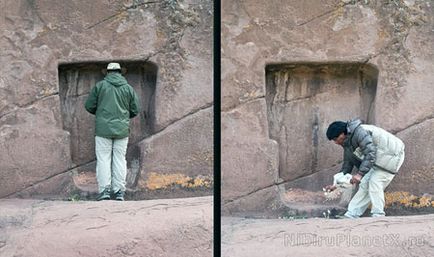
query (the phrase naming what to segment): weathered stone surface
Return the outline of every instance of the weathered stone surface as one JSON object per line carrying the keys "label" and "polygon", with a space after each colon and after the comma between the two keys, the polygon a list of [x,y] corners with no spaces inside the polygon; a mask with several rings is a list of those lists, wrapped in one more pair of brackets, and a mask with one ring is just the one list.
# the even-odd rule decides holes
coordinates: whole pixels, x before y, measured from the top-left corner
{"label": "weathered stone surface", "polygon": [[404,142],[406,146],[405,153],[405,160],[398,174],[391,183],[388,189],[390,191],[407,191],[417,195],[421,195],[427,193],[434,194],[434,152],[432,144],[434,141],[434,119],[429,119],[419,124],[411,127],[397,134]]}
{"label": "weathered stone surface", "polygon": [[[243,149],[257,148],[257,138],[262,139],[263,149],[268,143],[268,138],[277,140],[279,147],[279,167],[274,172],[281,180],[306,186],[307,180],[292,181],[297,178],[313,173],[311,181],[325,176],[315,174],[335,166],[342,160],[342,150],[324,137],[327,125],[334,120],[345,120],[357,116],[394,133],[411,130],[412,126],[432,117],[434,91],[432,86],[434,81],[433,69],[434,35],[432,28],[434,23],[433,6],[429,0],[388,2],[374,1],[304,1],[264,1],[253,0],[244,2],[222,1],[222,108],[225,113],[237,109],[255,99],[265,97],[267,101],[268,113],[264,115],[266,107],[255,115],[246,110],[231,118],[230,123],[239,123],[239,127],[248,126],[252,119],[263,126],[269,121],[270,134],[258,133],[244,133],[239,135],[240,139],[233,138],[225,125],[226,120],[222,119],[222,146],[234,152],[239,140],[244,141]],[[251,153],[239,152],[236,163],[222,164],[222,177],[229,178],[235,168],[243,171],[229,184],[223,179],[222,183],[223,201],[242,197],[248,189],[239,190],[239,184],[250,177]],[[404,164],[400,175],[419,170],[431,177],[432,163],[420,162],[418,157],[434,151],[432,146],[422,143],[425,148],[417,147],[417,133],[409,133],[405,139],[408,149],[415,149],[410,158],[415,160]],[[290,72],[307,64],[313,66],[329,67],[342,65],[337,72],[310,71]],[[268,90],[273,83],[282,89],[284,106],[279,106],[269,99],[275,92]],[[352,66],[362,67],[368,65],[379,74],[356,69],[342,76]],[[283,73],[270,80],[269,67],[280,67]],[[412,187],[426,188],[432,185],[431,179],[420,180],[418,185],[411,183]],[[249,186],[252,191],[264,186],[264,179]],[[427,138],[432,137],[431,129],[425,126],[423,134]],[[405,190],[409,187],[397,179],[397,183]]]}
{"label": "weathered stone surface", "polygon": [[280,196],[281,192],[277,186],[271,186],[266,188],[256,191],[250,194],[231,201],[222,202],[223,206],[222,211],[222,216],[236,216],[243,217],[266,218],[275,218],[282,215],[288,209],[281,200]]}
{"label": "weathered stone surface", "polygon": [[212,87],[213,69],[212,54],[213,38],[212,34],[213,28],[212,1],[204,0],[190,0],[175,4],[170,4],[176,2],[166,1],[167,8],[159,15],[160,19],[158,24],[163,30],[165,35],[168,39],[165,47],[168,49],[166,54],[158,55],[150,59],[158,63],[160,76],[157,86],[155,103],[156,119],[155,125],[158,132],[177,120],[212,104],[213,100]]}
{"label": "weathered stone surface", "polygon": [[278,149],[277,148],[277,144],[273,141],[269,141],[267,142],[260,142],[248,144],[236,144],[235,146],[222,144],[225,153],[222,153],[222,168],[229,172],[227,172],[222,174],[222,179],[221,183],[223,202],[227,201],[271,185],[277,181],[277,175],[278,159],[276,158]]}
{"label": "weathered stone surface", "polygon": [[209,141],[213,136],[213,107],[201,110],[170,126],[164,130],[140,142],[138,146],[140,149],[140,179],[146,181],[150,173],[167,174],[180,173],[188,176],[209,175],[213,175],[213,144]]}
{"label": "weathered stone surface", "polygon": [[434,39],[434,33],[432,29],[434,22],[434,6],[428,1],[419,1],[410,6],[404,2],[399,2],[399,6],[385,5],[380,9],[377,2],[375,9],[381,19],[380,23],[384,32],[388,34],[388,41],[384,48],[377,51],[379,53],[375,60],[380,71],[376,105],[376,123],[385,128],[395,132],[400,131],[433,115],[434,109],[432,103],[434,99],[433,87],[434,75],[432,71],[434,67],[434,47],[431,43]]}
{"label": "weathered stone surface", "polygon": [[[67,172],[76,165],[85,165],[94,160],[93,139],[93,119],[82,107],[89,89],[103,76],[99,70],[112,60],[129,66],[126,77],[137,90],[144,103],[140,117],[132,121],[130,148],[128,155],[129,170],[138,170],[138,149],[134,144],[155,133],[164,130],[170,124],[188,117],[199,110],[212,106],[212,1],[204,0],[170,1],[158,1],[145,4],[145,1],[68,1],[60,5],[48,0],[31,1],[0,1],[0,31],[1,61],[4,65],[0,82],[0,124],[2,133],[11,133],[20,137],[2,137],[3,152],[0,161],[1,174],[5,179],[1,181],[0,197],[20,191],[37,182],[43,184],[37,186],[41,192],[47,192],[42,185],[60,194],[64,179],[52,177],[51,182],[42,183],[56,174]],[[39,116],[23,114],[37,109],[37,113],[50,113],[54,108],[53,117],[57,122],[34,122]],[[152,65],[152,75],[141,71],[143,64]],[[40,104],[49,95],[56,99],[52,105]],[[137,174],[129,177],[130,184],[136,185]],[[208,146],[212,146],[212,133],[207,133]],[[14,117],[20,117],[19,126],[15,125]],[[153,81],[152,86],[148,86],[149,78]],[[59,182],[59,187],[55,189],[55,181]],[[206,169],[210,170],[212,166],[208,163]]]}
{"label": "weathered stone surface", "polygon": [[[81,191],[85,190],[78,190],[74,182],[74,172],[70,171],[70,172],[63,173],[46,179],[34,185],[29,186],[15,193],[7,198],[35,199],[66,200],[71,199],[74,197],[85,199],[85,198],[80,196]],[[94,193],[94,197],[97,193],[97,188],[96,183],[91,183],[87,182],[86,186],[93,185],[92,190]],[[93,172],[93,177],[95,177],[95,173]],[[96,197],[92,198],[96,200]]]}
{"label": "weathered stone surface", "polygon": [[222,127],[222,151],[221,155],[222,163],[222,179],[221,183],[222,201],[224,202],[274,184],[277,179],[278,157],[278,150],[276,142],[268,138],[268,126],[266,120],[265,99],[259,99],[244,104],[235,109],[227,112],[223,112],[221,121]]}
{"label": "weathered stone surface", "polygon": [[333,184],[333,177],[340,169],[340,165],[335,165],[334,167],[317,172],[297,179],[292,180],[283,184],[285,189],[296,188],[312,191],[321,191],[327,185]]}
{"label": "weathered stone surface", "polygon": [[286,183],[282,185],[275,185],[262,189],[256,191],[231,201],[227,201],[223,203],[222,216],[232,216],[254,218],[292,218],[296,217],[300,218],[323,217],[324,213],[328,213],[330,210],[332,216],[341,215],[345,212],[350,199],[355,192],[354,188],[347,190],[342,190],[342,193],[335,199],[327,199],[322,190],[314,190],[304,189],[308,186],[292,187]]}
{"label": "weathered stone surface", "polygon": [[52,96],[43,99],[28,107],[6,115],[1,118],[0,123],[0,168],[1,172],[0,191],[0,197],[3,197],[59,173],[67,170],[71,165],[69,143],[69,134],[61,128],[59,100],[57,96]]}
{"label": "weathered stone surface", "polygon": [[[95,171],[96,160],[63,173],[53,176],[33,185],[27,187],[11,195],[9,198],[23,198],[59,200],[69,200],[73,199],[78,200],[78,199],[85,200],[95,200],[98,194],[98,190]],[[127,183],[127,190],[133,187],[131,183]]]}
{"label": "weathered stone surface", "polygon": [[0,256],[56,256],[60,253],[64,256],[212,256],[212,197],[202,197],[200,198],[118,202],[114,201],[92,202],[65,202],[9,199],[0,201]]}
{"label": "weathered stone surface", "polygon": [[[376,12],[368,7],[357,5],[348,5],[341,9],[335,1],[324,1],[320,4],[313,1],[291,1],[283,3],[279,1],[272,1],[266,2],[254,0],[247,2],[222,1],[222,71],[222,105],[224,109],[235,105],[239,103],[265,94],[264,80],[265,64],[276,63],[316,61],[359,61],[373,52],[384,42],[378,39],[378,32],[381,28],[377,22]],[[330,10],[336,10],[327,15],[315,17]]]}
{"label": "weathered stone surface", "polygon": [[417,256],[427,256],[432,252],[434,236],[434,215],[394,217],[380,218],[365,218],[353,220],[308,219],[296,220],[276,220],[247,219],[222,217],[222,256],[244,256],[255,257],[272,255],[277,256],[298,256],[302,257],[315,256],[333,257],[338,254],[342,256],[360,256],[362,251],[371,256],[385,256],[389,257],[410,255]]}

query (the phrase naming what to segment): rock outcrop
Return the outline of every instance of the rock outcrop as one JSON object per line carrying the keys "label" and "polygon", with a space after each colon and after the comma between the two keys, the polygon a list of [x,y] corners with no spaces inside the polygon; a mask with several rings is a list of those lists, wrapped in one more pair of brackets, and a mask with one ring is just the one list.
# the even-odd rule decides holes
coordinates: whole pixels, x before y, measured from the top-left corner
{"label": "rock outcrop", "polygon": [[402,139],[406,145],[406,160],[399,173],[390,186],[390,190],[411,192],[420,196],[425,193],[434,193],[433,127],[434,102],[434,48],[433,41],[434,7],[429,0],[411,1],[260,1],[226,1],[222,2],[222,101],[222,197],[223,213],[230,215],[249,215],[255,212],[258,216],[281,212],[287,207],[283,198],[287,190],[296,188],[312,192],[321,192],[323,186],[331,183],[333,174],[339,170],[342,159],[342,150],[326,139],[325,134],[328,124],[335,120],[346,120],[357,117],[390,131]]}
{"label": "rock outcrop", "polygon": [[179,199],[117,202],[113,201],[91,202],[71,202],[7,199],[0,200],[0,256],[27,256],[31,257],[50,256],[115,256],[212,256],[213,243],[212,214],[212,197],[207,197]]}
{"label": "rock outcrop", "polygon": [[434,215],[394,217],[380,218],[366,218],[351,220],[311,219],[295,219],[283,220],[269,219],[265,220],[222,217],[222,256],[255,257],[272,255],[277,257],[284,256],[322,256],[326,257],[341,256],[384,256],[388,257],[401,256],[431,256],[434,246]]}
{"label": "rock outcrop", "polygon": [[[128,159],[129,179],[128,190],[141,192],[144,199],[148,193],[154,197],[177,197],[177,187],[170,186],[151,192],[144,186],[151,172],[165,176],[180,174],[193,180],[202,177],[212,178],[213,137],[211,113],[213,101],[212,86],[212,0],[161,1],[70,1],[60,4],[54,1],[32,1],[1,1],[0,28],[0,60],[3,65],[0,85],[0,197],[28,197],[67,198],[77,194],[84,196],[93,194],[92,187],[95,180],[93,122],[94,117],[84,110],[83,105],[92,86],[104,76],[101,72],[109,62],[116,61],[126,68],[126,78],[139,94],[142,108],[139,116],[131,121],[131,132]],[[200,188],[198,195],[211,194],[212,186]]]}

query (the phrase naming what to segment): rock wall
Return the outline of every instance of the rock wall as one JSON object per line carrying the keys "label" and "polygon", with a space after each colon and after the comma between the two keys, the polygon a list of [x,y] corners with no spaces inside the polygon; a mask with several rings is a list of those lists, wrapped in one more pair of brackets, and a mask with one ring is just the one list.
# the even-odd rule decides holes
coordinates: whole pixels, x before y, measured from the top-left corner
{"label": "rock wall", "polygon": [[222,76],[222,197],[223,215],[233,215],[251,213],[267,213],[279,210],[282,206],[282,194],[293,185],[311,191],[321,190],[321,186],[332,182],[332,174],[339,170],[342,159],[342,150],[324,137],[329,123],[334,120],[347,120],[356,116],[386,129],[398,135],[406,144],[406,160],[399,173],[390,186],[390,190],[407,191],[417,194],[434,193],[434,149],[433,145],[434,95],[434,30],[434,7],[431,0],[340,1],[331,0],[321,1],[262,1],[256,0],[234,1],[223,0],[222,5]]}
{"label": "rock wall", "polygon": [[[12,196],[33,197],[43,194],[50,197],[68,197],[72,195],[94,193],[95,175],[93,145],[93,117],[84,110],[83,104],[91,87],[104,76],[101,71],[109,61],[117,61],[127,68],[126,77],[141,97],[142,110],[138,118],[131,121],[132,129],[128,154],[128,188],[132,191],[150,191],[145,185],[149,174],[165,176],[175,174],[191,180],[204,176],[208,178],[212,176],[212,139],[211,120],[208,114],[212,112],[212,0],[161,1],[79,1],[58,1],[41,0],[31,1],[19,0],[15,1],[1,1],[0,44],[2,51],[0,61],[4,64],[0,81],[0,197]],[[170,191],[174,183],[167,183],[158,190],[168,189],[164,196],[175,197],[176,191]],[[178,156],[188,159],[188,166],[183,166],[187,161],[179,161]],[[207,183],[207,195],[213,188]],[[146,154],[140,145],[147,145]],[[195,123],[193,134],[189,128]],[[148,192],[157,197],[159,192]]]}

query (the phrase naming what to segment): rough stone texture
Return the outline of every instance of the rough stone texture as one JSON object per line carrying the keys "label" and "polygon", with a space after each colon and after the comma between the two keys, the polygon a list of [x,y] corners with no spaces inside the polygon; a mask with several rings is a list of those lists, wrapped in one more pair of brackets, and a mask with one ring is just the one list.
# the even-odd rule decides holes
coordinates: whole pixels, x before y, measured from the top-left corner
{"label": "rough stone texture", "polygon": [[9,195],[26,187],[44,180],[60,172],[64,172],[70,165],[69,133],[62,130],[60,118],[60,106],[58,97],[54,96],[50,96],[18,111],[12,112],[3,116],[0,121],[0,167],[1,173],[0,188],[1,196]]}
{"label": "rough stone texture", "polygon": [[[97,162],[93,161],[64,173],[58,174],[26,188],[11,195],[10,198],[25,198],[56,200],[69,200],[90,199],[94,200],[98,194],[98,190],[95,171],[96,163]],[[134,188],[134,184],[131,183],[127,183],[127,189]],[[127,173],[132,174],[131,169]]]}
{"label": "rough stone texture", "polygon": [[181,173],[190,176],[196,176],[202,174],[213,174],[213,145],[210,140],[213,136],[213,108],[207,108],[196,113],[178,122],[171,125],[167,128],[159,133],[142,141],[138,146],[140,149],[140,162],[144,164],[140,168],[140,178],[146,180],[147,174],[152,172],[164,174],[177,173]]}
{"label": "rough stone texture", "polygon": [[[229,156],[237,156],[237,162],[222,163],[222,187],[223,203],[238,198],[239,210],[252,205],[247,200],[261,201],[261,197],[253,197],[258,188],[273,187],[273,183],[259,179],[247,188],[238,189],[246,181],[253,181],[267,172],[270,178],[277,178],[278,184],[288,182],[311,174],[313,179],[322,179],[316,174],[341,162],[342,149],[325,139],[325,128],[332,119],[344,120],[356,115],[401,136],[407,144],[406,161],[401,171],[402,180],[397,177],[395,190],[423,193],[431,191],[433,159],[426,156],[432,156],[434,149],[430,140],[433,134],[430,121],[433,117],[434,83],[433,67],[434,39],[434,7],[429,0],[413,1],[276,1],[245,0],[245,1],[222,1],[222,131],[223,161]],[[280,117],[277,110],[271,112],[270,89],[279,84],[284,88],[289,88],[285,97],[299,87],[301,93],[296,108],[282,107]],[[279,166],[273,170],[264,169],[263,165],[250,164],[251,156],[263,155],[259,149],[266,147],[270,139],[275,139],[278,143]],[[379,73],[362,76],[363,70],[349,72],[344,78],[335,72],[291,72],[291,68],[299,71],[306,64],[313,66],[332,67],[341,64],[346,68],[370,66]],[[237,127],[248,127],[253,120],[257,127],[266,127],[269,122],[270,132],[240,133],[236,139],[228,128]],[[227,114],[261,98],[267,99],[268,107],[264,106],[254,114],[248,109],[238,112],[236,116]],[[284,74],[275,81],[270,79],[269,67],[274,67],[289,75],[286,79]],[[405,183],[404,174],[413,174],[419,170],[417,177],[424,173],[431,179],[412,179],[412,183]],[[297,186],[308,189],[308,180],[300,180]],[[311,98],[311,89],[325,89]],[[362,88],[368,86],[367,97],[362,97]],[[287,131],[275,131],[280,125],[286,125]],[[370,78],[368,84],[362,81],[361,77]],[[367,108],[368,104],[375,95],[371,108]],[[258,211],[267,212],[262,207],[258,204]],[[417,133],[410,133],[417,127],[421,130]],[[244,142],[243,148],[238,147],[239,142]],[[238,208],[231,204],[231,212]],[[262,143],[262,147],[257,146],[258,141]],[[318,155],[311,149],[318,149]],[[284,153],[287,148],[292,153]],[[329,179],[322,184],[330,184]],[[318,114],[315,121],[315,109]],[[247,195],[246,199],[241,201],[242,197]],[[329,81],[333,86],[326,86]]]}
{"label": "rough stone texture", "polygon": [[434,119],[430,119],[420,124],[411,127],[397,134],[403,140],[406,145],[406,159],[400,172],[391,183],[388,189],[390,191],[402,191],[405,189],[410,192],[417,195],[421,195],[425,193],[434,194],[434,165],[433,161],[434,151],[430,147],[432,142],[434,142]]}
{"label": "rough stone texture", "polygon": [[[277,182],[277,177],[275,171],[278,165],[277,145],[275,141],[268,138],[268,124],[263,122],[266,117],[265,99],[259,99],[244,104],[228,112],[223,113],[221,118],[222,130],[222,153],[221,157],[222,161],[222,179],[221,183],[222,189],[222,203],[227,201],[271,185]],[[236,121],[241,120],[241,122]]]}
{"label": "rough stone texture", "polygon": [[[213,194],[213,178],[210,176],[199,175],[195,176],[190,176],[180,173],[159,174],[154,172],[151,177],[146,177],[146,179],[138,179],[139,167],[133,165],[128,169],[125,200],[137,200],[160,199],[207,196]],[[97,181],[95,171],[95,161],[75,168],[70,171],[56,175],[45,180],[30,186],[16,193],[10,195],[9,198],[55,200],[95,200],[98,195],[97,186]]]}
{"label": "rough stone texture", "polygon": [[295,256],[305,257],[318,256],[330,257],[337,256],[385,256],[389,257],[402,256],[431,256],[434,245],[434,215],[394,217],[382,218],[365,218],[353,220],[309,219],[295,220],[284,220],[270,219],[266,220],[256,219],[246,219],[222,217],[222,256],[252,257],[273,255],[278,257]]}
{"label": "rough stone texture", "polygon": [[[323,217],[323,214],[331,210],[333,216],[341,215],[345,212],[345,208],[349,202],[355,190],[343,190],[341,195],[335,199],[326,199],[322,189],[311,189],[311,187],[307,186],[309,182],[304,181],[305,177],[295,181],[302,185],[298,185],[290,182],[257,190],[247,195],[244,195],[233,200],[223,202],[222,216],[231,216],[253,218],[276,218],[301,217],[305,218],[312,217]],[[311,181],[316,179],[314,178],[308,180]],[[317,173],[310,176],[315,176]]]}
{"label": "rough stone texture", "polygon": [[325,185],[329,185],[333,183],[333,175],[340,171],[340,165],[335,165],[334,167],[317,172],[313,174],[296,179],[290,181],[283,184],[286,189],[293,188],[300,188],[305,190],[316,191],[322,191],[322,189]]}
{"label": "rough stone texture", "polygon": [[167,6],[159,16],[159,25],[163,28],[157,31],[157,35],[162,29],[166,40],[167,54],[158,55],[149,60],[154,60],[160,68],[160,74],[167,73],[168,75],[160,77],[160,85],[157,84],[156,99],[156,122],[155,126],[158,131],[164,128],[169,124],[203,108],[211,106],[213,101],[213,96],[212,92],[213,80],[212,44],[213,20],[212,1],[206,0],[187,0],[183,2],[166,1]]}
{"label": "rough stone texture", "polygon": [[287,209],[284,204],[281,200],[281,191],[278,186],[273,186],[260,190],[258,190],[251,194],[230,201],[222,202],[223,206],[222,211],[222,216],[239,216],[243,217],[266,218],[282,216]]}
{"label": "rough stone texture", "polygon": [[67,202],[9,199],[0,201],[0,256],[58,256],[61,252],[61,256],[193,256],[212,256],[212,197],[202,197],[199,198],[119,202],[114,201],[92,202]]}
{"label": "rough stone texture", "polygon": [[[6,196],[48,179],[46,185],[58,193],[62,185],[55,189],[55,175],[70,172],[79,165],[86,165],[93,160],[93,141],[85,137],[92,134],[92,124],[79,122],[93,120],[81,106],[90,87],[103,76],[98,70],[112,60],[126,65],[147,64],[155,67],[154,92],[148,104],[152,106],[152,110],[142,110],[151,117],[140,117],[132,121],[132,137],[139,141],[167,128],[172,123],[177,123],[201,110],[212,106],[212,1],[200,0],[173,1],[169,0],[148,2],[144,1],[70,1],[60,4],[50,0],[31,1],[20,0],[16,1],[0,1],[0,45],[2,50],[0,60],[4,65],[0,82],[0,129],[1,133],[0,156],[0,197]],[[140,153],[134,151],[138,149],[132,145],[127,157],[129,169],[137,170]],[[127,77],[131,83],[146,83],[146,77],[132,67]],[[195,137],[206,138],[212,146],[212,134],[206,130],[210,125],[197,128]],[[71,78],[67,84],[71,94],[64,94],[65,78]],[[87,72],[78,68],[84,65],[95,66]],[[210,175],[211,165],[201,171],[205,175]],[[147,99],[150,92],[139,92]],[[192,152],[187,149],[178,149],[183,152]],[[48,192],[41,187],[41,192]]]}

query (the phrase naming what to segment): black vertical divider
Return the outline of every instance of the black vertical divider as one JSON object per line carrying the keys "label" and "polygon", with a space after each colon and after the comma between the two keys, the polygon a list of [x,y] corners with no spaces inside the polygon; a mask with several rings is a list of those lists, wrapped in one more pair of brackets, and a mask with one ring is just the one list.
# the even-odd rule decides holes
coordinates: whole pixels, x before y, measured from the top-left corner
{"label": "black vertical divider", "polygon": [[213,45],[214,59],[213,57],[214,65],[214,106],[214,199],[213,203],[214,209],[214,257],[221,256],[221,194],[220,190],[221,172],[221,162],[220,158],[221,148],[221,138],[220,127],[221,123],[220,114],[220,104],[221,94],[220,90],[221,74],[220,62],[221,56],[221,45],[220,34],[221,30],[220,7],[220,0],[214,0],[214,41]]}

